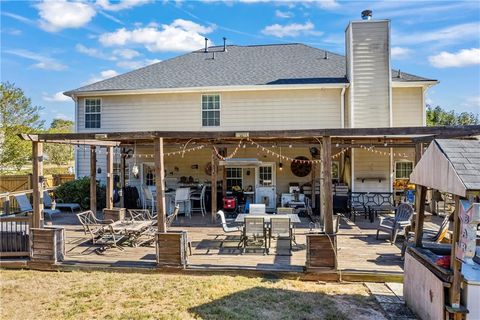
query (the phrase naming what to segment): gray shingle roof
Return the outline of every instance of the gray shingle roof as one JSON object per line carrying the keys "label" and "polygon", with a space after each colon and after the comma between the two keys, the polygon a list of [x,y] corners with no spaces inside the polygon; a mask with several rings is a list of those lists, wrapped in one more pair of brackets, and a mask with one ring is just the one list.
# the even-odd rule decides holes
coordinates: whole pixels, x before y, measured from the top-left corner
{"label": "gray shingle roof", "polygon": [[[227,47],[227,52],[222,52],[223,47],[210,47],[208,54],[200,50],[189,53],[98,82],[84,86],[65,93],[77,93],[89,91],[132,90],[143,89],[178,88],[220,86],[263,85],[288,84],[308,84],[347,83],[345,57],[331,52],[327,52],[328,59],[325,58],[326,51],[301,44],[280,44],[278,45],[263,45],[241,46],[232,45]],[[398,71],[392,70],[392,81],[428,81],[428,79],[401,72],[402,76],[398,77]]]}
{"label": "gray shingle roof", "polygon": [[453,166],[458,175],[466,187],[467,190],[480,190],[480,140],[468,140],[446,139],[437,139],[436,142]]}

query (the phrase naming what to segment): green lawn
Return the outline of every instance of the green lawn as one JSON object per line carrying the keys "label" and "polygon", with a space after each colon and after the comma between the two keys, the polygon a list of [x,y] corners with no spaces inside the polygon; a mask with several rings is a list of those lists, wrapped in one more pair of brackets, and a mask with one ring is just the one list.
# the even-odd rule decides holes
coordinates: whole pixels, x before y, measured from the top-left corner
{"label": "green lawn", "polygon": [[1,270],[0,275],[0,318],[7,319],[223,319],[385,319],[378,306],[362,284],[321,284],[317,283],[256,277],[215,275],[144,274],[138,273],[80,272],[61,272],[13,271]]}

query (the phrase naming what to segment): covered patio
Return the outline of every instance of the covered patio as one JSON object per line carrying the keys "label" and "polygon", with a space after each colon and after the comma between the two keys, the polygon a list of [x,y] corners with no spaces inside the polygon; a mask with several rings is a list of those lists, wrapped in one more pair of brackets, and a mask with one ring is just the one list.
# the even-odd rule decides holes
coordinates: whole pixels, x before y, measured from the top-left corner
{"label": "covered patio", "polygon": [[[122,191],[126,184],[126,161],[136,161],[140,154],[153,160],[156,195],[152,209],[157,212],[155,247],[123,247],[121,251],[114,248],[100,254],[88,240],[74,216],[59,216],[52,224],[65,229],[65,253],[63,261],[54,261],[52,267],[57,268],[91,267],[148,268],[171,265],[171,261],[162,262],[162,258],[170,255],[161,252],[162,244],[170,248],[177,245],[161,238],[176,231],[186,231],[186,237],[178,239],[179,243],[191,242],[192,254],[188,254],[188,247],[181,245],[178,254],[182,255],[182,265],[189,270],[246,270],[302,272],[306,270],[335,279],[342,277],[357,279],[376,276],[397,278],[402,276],[402,263],[400,246],[394,245],[383,239],[375,239],[377,224],[364,219],[357,219],[354,224],[346,215],[339,215],[339,228],[337,233],[334,222],[334,189],[332,185],[332,159],[338,158],[342,172],[348,165],[346,161],[352,150],[361,149],[384,155],[393,159],[395,148],[412,151],[418,161],[423,150],[423,144],[438,136],[468,136],[480,133],[480,126],[448,127],[372,128],[275,131],[231,132],[136,132],[21,135],[24,139],[32,141],[34,153],[34,178],[38,183],[34,183],[33,198],[33,227],[43,229],[46,225],[43,220],[42,159],[42,143],[68,143],[90,149],[90,173],[91,185],[95,185],[97,178],[97,158],[103,154],[106,161],[107,210],[114,210],[114,157],[119,159],[119,181]],[[314,168],[305,179],[311,182],[310,207],[295,228],[295,242],[290,253],[284,254],[281,239],[273,243],[271,254],[265,254],[253,250],[242,255],[237,247],[240,232],[232,235],[224,233],[216,219],[216,214],[221,204],[220,199],[228,189],[224,171],[220,169],[223,163],[250,149],[259,157],[261,153],[275,158],[280,168],[282,163],[294,163],[310,165]],[[195,152],[210,150],[209,203],[205,217],[200,212],[190,217],[180,215],[168,230],[167,225],[168,210],[165,175],[173,168],[166,168],[166,160],[170,155],[174,161],[183,161],[185,154],[192,154],[195,160]],[[298,159],[281,150],[300,148],[308,150],[313,147],[317,148],[319,158]],[[91,188],[90,209],[95,213],[97,208],[95,188]],[[329,267],[311,265],[312,261],[321,261],[331,260],[333,265]],[[325,239],[322,245],[308,241],[318,236]],[[117,206],[125,207],[125,194],[121,193]],[[137,148],[142,145],[151,152],[137,153]],[[133,157],[128,153],[133,148]],[[275,200],[275,208],[280,201]]]}

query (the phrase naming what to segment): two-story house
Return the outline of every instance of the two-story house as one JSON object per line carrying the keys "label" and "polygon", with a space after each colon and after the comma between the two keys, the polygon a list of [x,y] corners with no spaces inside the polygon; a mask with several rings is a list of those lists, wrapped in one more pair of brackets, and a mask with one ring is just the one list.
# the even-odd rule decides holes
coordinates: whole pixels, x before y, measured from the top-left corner
{"label": "two-story house", "polygon": [[[297,43],[289,44],[208,47],[64,93],[74,99],[76,132],[169,131],[239,131],[336,128],[356,128],[426,126],[425,92],[438,81],[391,69],[390,20],[362,20],[350,22],[345,31],[345,56]],[[363,148],[349,149],[334,161],[333,180],[346,182],[352,191],[391,191],[395,178],[408,178],[413,166],[414,152],[412,148],[390,148],[387,139],[382,153]],[[310,159],[316,157],[310,146],[264,145],[268,152],[249,144],[238,147],[234,157],[260,159],[261,166],[229,166],[223,176],[228,188],[237,185],[246,190],[250,185],[255,192],[257,186],[273,186],[277,195],[286,192],[292,184],[303,184],[311,182],[311,175],[295,172],[278,155],[294,158],[300,156]],[[201,149],[181,156],[165,157],[166,181],[172,183],[194,181],[203,182],[209,180],[208,164],[211,159],[211,150]],[[128,185],[152,185],[153,159],[151,146],[139,144],[131,149],[132,156],[127,161]],[[76,172],[78,176],[89,175],[89,152],[79,147],[76,153]],[[105,162],[99,156],[97,165],[105,171]],[[342,145],[333,147],[332,154],[342,152]],[[230,154],[236,148],[228,148],[225,153]]]}

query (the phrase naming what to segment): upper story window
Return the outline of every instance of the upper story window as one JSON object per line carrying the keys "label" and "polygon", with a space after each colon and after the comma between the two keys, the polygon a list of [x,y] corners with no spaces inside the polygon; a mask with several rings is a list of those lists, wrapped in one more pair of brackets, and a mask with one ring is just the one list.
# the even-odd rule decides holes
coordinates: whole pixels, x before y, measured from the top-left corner
{"label": "upper story window", "polygon": [[395,163],[395,178],[398,179],[409,179],[411,174],[413,170],[413,162],[411,161],[400,161]]}
{"label": "upper story window", "polygon": [[220,95],[202,95],[202,126],[220,126]]}
{"label": "upper story window", "polygon": [[85,128],[100,128],[101,126],[101,99],[99,98],[88,98],[86,99],[85,100]]}

